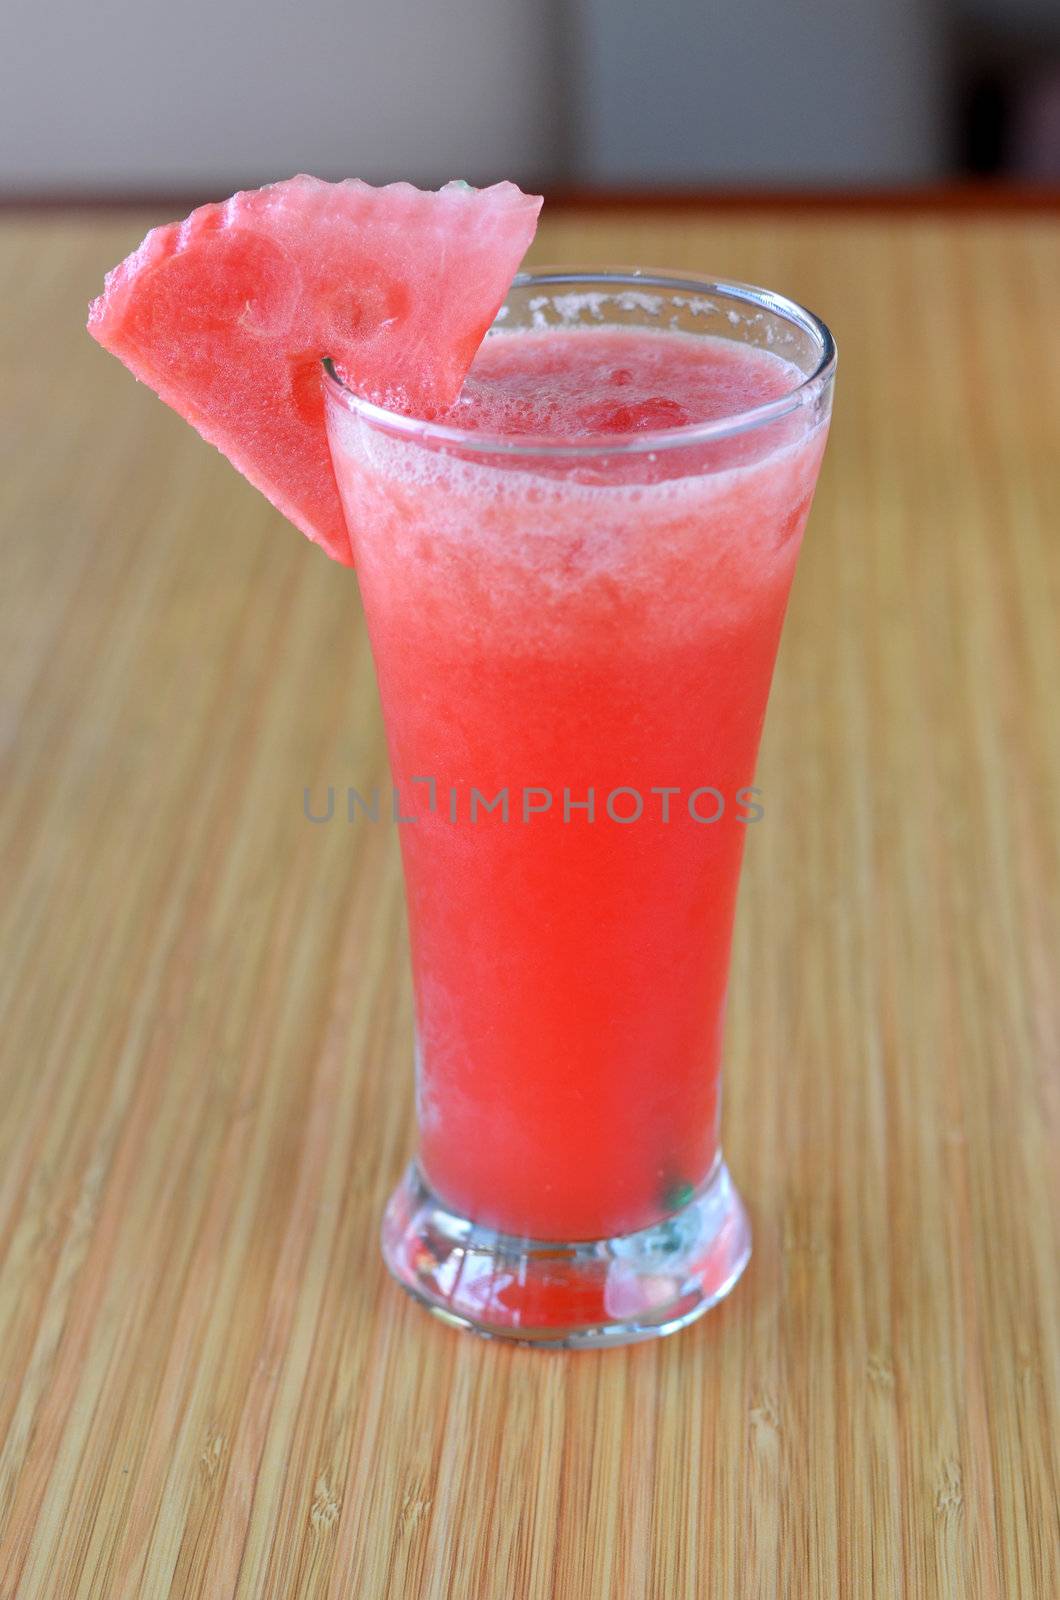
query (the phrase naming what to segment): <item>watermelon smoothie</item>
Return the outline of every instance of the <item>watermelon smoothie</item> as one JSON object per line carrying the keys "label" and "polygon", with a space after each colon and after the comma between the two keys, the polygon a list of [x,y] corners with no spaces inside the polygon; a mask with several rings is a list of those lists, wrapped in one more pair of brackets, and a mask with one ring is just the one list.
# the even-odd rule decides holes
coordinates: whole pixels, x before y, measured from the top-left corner
{"label": "watermelon smoothie", "polygon": [[787,300],[738,286],[628,275],[554,274],[518,279],[454,406],[427,422],[359,400],[331,373],[325,394],[329,437],[374,653],[400,816],[415,988],[420,1154],[389,1207],[383,1247],[396,1276],[435,1311],[482,1331],[559,1344],[623,1342],[682,1325],[728,1291],[750,1254],[746,1217],[719,1154],[718,1093],[730,946],[741,858],[750,824],[762,813],[753,773],[783,616],[827,433],[835,350],[823,324]]}
{"label": "watermelon smoothie", "polygon": [[693,1319],[729,1290],[750,1256],[748,1221],[718,1149],[718,1088],[732,922],[743,843],[759,811],[754,765],[782,617],[827,432],[836,352],[825,326],[789,300],[746,286],[632,273],[514,275],[534,235],[542,200],[504,181],[479,190],[456,180],[436,191],[298,176],[213,202],[154,230],[110,272],[89,310],[88,332],[224,454],[294,524],[339,564],[357,564],[377,666],[399,807],[415,980],[420,1152],[389,1202],[383,1224],[383,1255],[399,1282],[439,1316],[478,1331],[548,1345],[608,1345],[665,1333]]}

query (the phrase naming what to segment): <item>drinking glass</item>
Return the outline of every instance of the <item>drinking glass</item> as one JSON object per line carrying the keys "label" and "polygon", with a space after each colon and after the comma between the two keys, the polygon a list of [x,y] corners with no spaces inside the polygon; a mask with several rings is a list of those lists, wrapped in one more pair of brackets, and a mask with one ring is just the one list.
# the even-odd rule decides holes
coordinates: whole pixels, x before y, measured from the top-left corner
{"label": "drinking glass", "polygon": [[355,397],[328,366],[325,381],[330,447],[350,534],[379,683],[403,858],[414,983],[419,1150],[390,1200],[382,1230],[388,1268],[411,1294],[448,1323],[541,1346],[607,1346],[664,1334],[688,1323],[730,1291],[750,1257],[750,1225],[718,1146],[719,1079],[732,926],[744,840],[762,811],[753,773],[784,610],[826,440],[835,368],[834,340],[820,320],[783,296],[736,283],[618,270],[521,274],[488,337],[613,327],[750,345],[790,363],[790,384],[779,397],[706,422],[668,427],[664,394],[659,428],[579,438],[489,433],[409,417]]}

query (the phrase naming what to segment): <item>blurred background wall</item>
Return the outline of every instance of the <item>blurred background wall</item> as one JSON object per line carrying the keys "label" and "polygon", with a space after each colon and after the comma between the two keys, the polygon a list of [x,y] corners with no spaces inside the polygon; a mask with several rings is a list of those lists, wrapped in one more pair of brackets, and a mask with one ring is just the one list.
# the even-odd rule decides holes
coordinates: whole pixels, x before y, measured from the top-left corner
{"label": "blurred background wall", "polygon": [[5,0],[0,70],[0,190],[8,195],[209,192],[298,170],[436,182],[457,174],[477,181],[502,174],[552,186],[665,187],[903,185],[960,174],[1060,179],[1060,0],[563,0],[150,0]]}
{"label": "blurred background wall", "polygon": [[939,177],[950,161],[943,17],[931,0],[740,0],[730,5],[697,0],[581,0],[582,66],[579,105],[583,139],[577,155],[585,178],[607,182],[695,184],[702,181],[829,183],[907,181]]}
{"label": "blurred background wall", "polygon": [[233,179],[251,182],[304,169],[326,175],[417,178],[427,182],[507,171],[552,173],[560,162],[549,7],[538,0],[182,0],[2,0],[7,11],[0,100],[0,157],[5,185],[192,189]]}

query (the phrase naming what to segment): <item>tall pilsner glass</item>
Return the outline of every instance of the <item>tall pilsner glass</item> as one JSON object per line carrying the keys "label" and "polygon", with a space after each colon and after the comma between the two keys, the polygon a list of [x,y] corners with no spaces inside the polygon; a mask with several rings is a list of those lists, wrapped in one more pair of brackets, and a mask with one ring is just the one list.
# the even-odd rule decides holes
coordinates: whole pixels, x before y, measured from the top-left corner
{"label": "tall pilsner glass", "polygon": [[778,399],[702,424],[585,441],[487,435],[412,419],[357,399],[327,371],[328,430],[372,641],[400,816],[414,981],[419,1152],[390,1200],[383,1226],[384,1258],[401,1285],[449,1323],[541,1345],[610,1345],[666,1333],[690,1321],[730,1290],[750,1256],[749,1223],[718,1146],[719,1080],[731,936],[743,845],[757,812],[754,766],[786,603],[826,439],[835,365],[833,339],[819,319],[779,295],[734,284],[618,271],[528,274],[517,279],[491,337],[510,338],[522,329],[624,326],[758,345],[793,364],[792,388]]}

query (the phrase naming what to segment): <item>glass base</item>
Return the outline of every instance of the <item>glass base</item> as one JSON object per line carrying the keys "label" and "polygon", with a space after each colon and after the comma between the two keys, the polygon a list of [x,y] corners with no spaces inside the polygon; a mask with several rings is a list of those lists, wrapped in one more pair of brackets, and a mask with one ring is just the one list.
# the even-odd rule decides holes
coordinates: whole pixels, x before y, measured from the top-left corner
{"label": "glass base", "polygon": [[389,1201],[382,1228],[383,1255],[390,1272],[408,1292],[449,1325],[527,1345],[558,1348],[609,1347],[660,1337],[687,1325],[727,1295],[742,1274],[752,1252],[748,1215],[720,1157],[708,1179],[682,1208],[663,1221],[640,1231],[608,1239],[576,1242],[541,1241],[502,1234],[453,1213],[430,1191],[416,1163],[412,1163]]}

